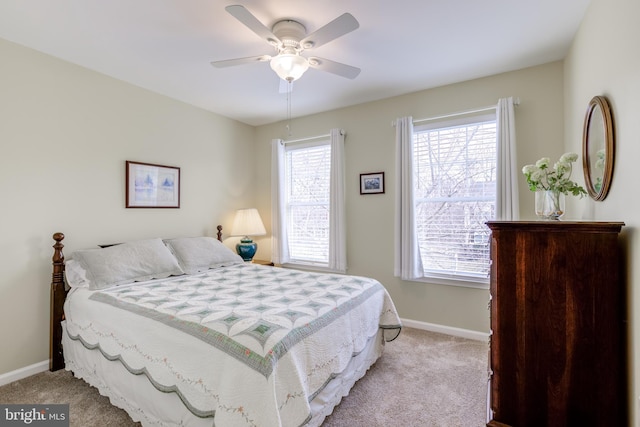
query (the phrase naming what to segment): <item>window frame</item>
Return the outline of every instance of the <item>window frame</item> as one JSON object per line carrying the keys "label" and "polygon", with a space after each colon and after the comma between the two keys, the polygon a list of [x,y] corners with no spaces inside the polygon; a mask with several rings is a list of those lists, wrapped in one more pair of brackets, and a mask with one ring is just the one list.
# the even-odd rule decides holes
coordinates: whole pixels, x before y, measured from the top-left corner
{"label": "window frame", "polygon": [[[497,124],[497,112],[489,110],[480,112],[464,113],[458,115],[424,120],[418,124],[414,124],[412,139],[412,147],[413,153],[415,156],[415,134],[423,132],[457,126],[468,126],[476,123],[489,122],[493,122]],[[443,273],[423,268],[421,277],[413,280],[421,282],[481,289],[489,289],[491,260],[487,259],[488,265],[487,275],[483,276],[480,272],[476,275],[470,275]],[[498,134],[498,130],[496,127],[496,148],[495,167],[497,170]],[[494,217],[497,207],[497,190],[496,195],[493,201],[494,205]],[[416,197],[413,202],[414,212],[418,213],[416,208],[418,201]],[[490,251],[491,240],[489,236],[488,246]],[[416,168],[415,157],[414,159],[414,168]],[[416,214],[416,222],[418,221]]]}
{"label": "window frame", "polygon": [[[329,266],[329,261],[330,241],[327,237],[327,261],[323,262],[297,258],[293,257],[291,253],[291,248],[288,240],[286,244],[289,245],[289,260],[283,266],[295,267],[307,270],[319,270],[328,272],[333,271]],[[329,148],[329,160],[331,163],[331,139],[322,137],[311,141],[306,141],[286,144],[284,151],[285,177],[287,176],[289,167],[287,159],[288,153],[295,150],[300,150],[326,146]],[[285,181],[285,189],[284,193],[286,218],[285,222],[289,228],[289,194],[288,187],[289,183]],[[330,202],[328,199],[326,203],[328,210],[330,207]],[[331,177],[330,170],[327,178],[330,182]],[[288,228],[287,239],[290,235]],[[330,227],[329,222],[326,226]]]}

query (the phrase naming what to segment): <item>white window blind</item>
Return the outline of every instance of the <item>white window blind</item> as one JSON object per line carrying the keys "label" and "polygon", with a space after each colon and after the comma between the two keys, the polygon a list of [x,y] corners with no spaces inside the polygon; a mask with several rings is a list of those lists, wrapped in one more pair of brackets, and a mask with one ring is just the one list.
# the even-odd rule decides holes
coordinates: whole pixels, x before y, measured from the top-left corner
{"label": "white window blind", "polygon": [[447,279],[475,281],[486,281],[489,270],[489,231],[484,222],[495,218],[496,200],[496,127],[495,114],[461,118],[452,121],[432,123],[414,128],[413,144],[414,152],[414,187],[417,233],[425,277]]}
{"label": "white window blind", "polygon": [[285,159],[285,185],[287,225],[290,260],[294,262],[327,264],[329,259],[329,218],[331,147],[328,141],[318,143],[286,146]]}

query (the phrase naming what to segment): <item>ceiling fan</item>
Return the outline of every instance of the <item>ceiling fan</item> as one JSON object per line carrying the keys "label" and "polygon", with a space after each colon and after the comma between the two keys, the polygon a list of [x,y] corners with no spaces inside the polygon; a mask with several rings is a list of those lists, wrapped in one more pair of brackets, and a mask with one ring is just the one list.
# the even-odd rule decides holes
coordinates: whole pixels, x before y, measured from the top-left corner
{"label": "ceiling fan", "polygon": [[353,79],[357,77],[361,70],[356,67],[314,56],[306,57],[301,55],[304,51],[321,46],[358,28],[360,23],[350,14],[345,13],[314,32],[306,35],[306,28],[299,22],[289,19],[284,19],[275,23],[270,30],[264,25],[242,5],[231,5],[226,7],[226,11],[276,49],[276,55],[263,55],[210,62],[213,66],[218,68],[269,61],[272,69],[285,81],[289,84],[303,75],[309,67],[335,74],[346,78]]}

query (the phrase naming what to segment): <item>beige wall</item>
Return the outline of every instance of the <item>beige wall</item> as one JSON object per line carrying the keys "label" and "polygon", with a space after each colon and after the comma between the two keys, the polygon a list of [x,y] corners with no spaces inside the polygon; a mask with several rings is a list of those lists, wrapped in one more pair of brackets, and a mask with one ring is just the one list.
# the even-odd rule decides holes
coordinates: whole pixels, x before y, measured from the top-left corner
{"label": "beige wall", "polygon": [[[640,31],[637,20],[640,15],[640,2],[627,0],[592,0],[566,61],[565,68],[565,139],[568,147],[579,150],[582,133],[582,123],[589,100],[596,95],[605,95],[611,104],[616,138],[615,167],[611,190],[607,198],[602,202],[582,201],[581,206],[586,219],[625,221],[626,226],[623,230],[626,239],[627,293],[629,312],[629,364],[631,425],[640,427],[640,417],[638,410],[640,391],[640,341],[637,336],[640,329],[640,317],[633,308],[640,306],[640,273],[637,268],[640,264],[640,235],[636,232],[640,222],[640,202],[637,184],[638,160],[640,156],[640,53],[638,46]],[[607,372],[598,372],[599,376]]]}
{"label": "beige wall", "polygon": [[[400,313],[403,318],[468,330],[488,332],[488,290],[403,281],[393,277],[393,240],[395,167],[394,146],[395,131],[391,124],[396,117],[410,115],[417,119],[452,113],[495,104],[499,98],[510,96],[519,97],[522,104],[516,109],[517,127],[518,165],[534,162],[543,155],[560,156],[563,148],[563,63],[557,62],[542,66],[410,94],[292,120],[292,137],[286,137],[285,122],[258,127],[256,134],[255,151],[258,158],[269,159],[270,140],[274,138],[294,139],[328,133],[330,128],[344,128],[347,133],[345,146],[346,166],[348,273],[375,277],[388,288]],[[257,163],[257,205],[268,228],[270,221],[270,161]],[[361,196],[359,192],[359,173],[385,171],[386,194]],[[522,217],[533,217],[533,197],[522,178],[520,182]],[[268,238],[263,240],[257,257],[268,258],[270,254]]]}
{"label": "beige wall", "polygon": [[[52,233],[64,231],[67,256],[75,249],[134,238],[213,234],[218,223],[231,227],[233,209],[244,207],[251,201],[255,177],[250,173],[237,173],[247,163],[251,172],[254,128],[224,118],[16,45],[0,39],[0,193],[1,197],[0,252],[2,271],[0,278],[0,375],[48,359],[49,325],[49,284],[51,280]],[[181,209],[124,209],[125,159],[182,167]]]}
{"label": "beige wall", "polygon": [[[640,330],[640,317],[630,309],[640,304],[640,277],[633,265],[640,265],[637,226],[640,208],[634,185],[637,160],[640,156],[640,106],[640,52],[637,48],[640,30],[634,21],[640,14],[640,3],[627,0],[593,0],[565,63],[559,62],[292,120],[292,136],[286,137],[285,122],[253,128],[35,52],[0,39],[0,148],[1,234],[4,242],[0,251],[4,273],[0,279],[0,374],[43,361],[48,357],[51,233],[62,230],[66,235],[66,253],[102,242],[144,237],[213,234],[217,222],[229,227],[233,208],[258,206],[266,226],[270,230],[270,139],[279,137],[287,139],[326,134],[330,128],[341,127],[347,131],[347,213],[349,273],[375,277],[388,287],[403,318],[484,332],[488,331],[487,290],[400,281],[393,277],[394,130],[390,123],[398,116],[411,115],[417,119],[491,105],[500,97],[519,96],[521,104],[516,110],[519,167],[543,156],[555,157],[566,151],[581,152],[582,119],[588,102],[593,95],[606,95],[612,103],[617,141],[615,173],[610,195],[604,202],[569,200],[569,218],[625,221],[630,322],[629,339],[632,425],[640,426],[636,409],[640,392],[639,345],[634,332]],[[124,160],[135,160],[182,167],[182,207],[178,210],[124,209]],[[387,192],[383,195],[359,196],[359,173],[385,171]],[[520,179],[521,218],[533,218],[533,196]],[[270,258],[269,236],[260,241],[258,258]],[[583,183],[580,170],[573,177]]]}

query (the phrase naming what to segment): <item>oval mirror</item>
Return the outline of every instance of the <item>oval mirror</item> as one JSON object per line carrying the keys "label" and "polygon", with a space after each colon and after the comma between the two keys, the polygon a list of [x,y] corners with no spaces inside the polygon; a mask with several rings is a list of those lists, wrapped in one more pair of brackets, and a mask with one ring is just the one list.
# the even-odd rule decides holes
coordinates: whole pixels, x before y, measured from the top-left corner
{"label": "oval mirror", "polygon": [[614,160],[614,140],[612,118],[610,109],[607,99],[601,96],[595,96],[589,103],[584,121],[583,132],[583,168],[585,181],[588,193],[596,201],[604,200],[608,193],[612,180]]}

